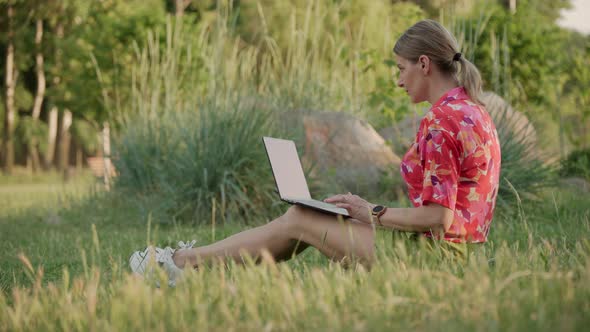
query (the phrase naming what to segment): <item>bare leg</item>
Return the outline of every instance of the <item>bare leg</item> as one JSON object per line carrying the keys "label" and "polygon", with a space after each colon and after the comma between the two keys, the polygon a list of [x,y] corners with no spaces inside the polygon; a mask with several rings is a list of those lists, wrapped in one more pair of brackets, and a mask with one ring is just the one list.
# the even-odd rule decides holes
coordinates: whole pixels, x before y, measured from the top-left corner
{"label": "bare leg", "polygon": [[374,246],[374,228],[370,225],[364,224],[352,219],[345,220],[341,222],[334,216],[317,212],[307,208],[296,206],[292,206],[285,214],[265,225],[238,233],[225,239],[209,245],[191,249],[177,251],[173,258],[177,266],[184,266],[188,264],[195,267],[201,263],[216,260],[224,261],[233,260],[241,264],[244,253],[258,260],[265,250],[277,261],[286,260],[299,253],[309,246],[315,247],[331,260],[350,262],[351,259],[357,259],[363,264],[369,266],[373,262]]}

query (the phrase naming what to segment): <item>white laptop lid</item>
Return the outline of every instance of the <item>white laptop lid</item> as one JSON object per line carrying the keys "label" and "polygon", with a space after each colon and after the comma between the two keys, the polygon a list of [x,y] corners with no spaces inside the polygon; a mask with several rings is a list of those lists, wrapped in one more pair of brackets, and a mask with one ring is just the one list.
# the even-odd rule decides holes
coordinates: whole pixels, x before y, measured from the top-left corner
{"label": "white laptop lid", "polygon": [[271,164],[271,166],[281,199],[311,199],[309,191],[299,157],[297,153],[296,147],[293,141],[267,137],[263,137],[264,144]]}

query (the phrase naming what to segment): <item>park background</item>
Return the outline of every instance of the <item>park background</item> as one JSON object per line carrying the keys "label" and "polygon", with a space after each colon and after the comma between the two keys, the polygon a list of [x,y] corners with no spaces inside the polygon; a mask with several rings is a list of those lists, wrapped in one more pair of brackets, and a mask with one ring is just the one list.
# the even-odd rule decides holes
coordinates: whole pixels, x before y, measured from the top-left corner
{"label": "park background", "polygon": [[[512,0],[320,1],[218,1],[162,0],[46,1],[0,0],[1,147],[0,214],[0,330],[122,330],[129,329],[296,330],[305,329],[372,330],[376,329],[581,330],[590,318],[590,185],[590,35],[561,27],[561,13],[573,4],[569,1]],[[378,235],[379,262],[373,270],[344,269],[308,249],[300,258],[278,265],[267,263],[246,269],[234,266],[199,269],[175,289],[158,289],[129,277],[127,255],[147,244],[171,245],[194,238],[202,245],[274,218],[288,207],[278,200],[260,136],[271,135],[295,139],[302,155],[313,195],[319,197],[348,190],[388,206],[408,207],[396,162],[412,138],[412,127],[429,105],[411,105],[403,90],[396,89],[392,47],[403,31],[422,18],[438,19],[458,37],[462,53],[480,68],[502,144],[503,164],[500,196],[489,242],[465,259],[449,256],[439,248],[429,251],[384,231]],[[375,148],[357,163],[336,153],[324,155],[343,137],[356,137],[348,145]]]}

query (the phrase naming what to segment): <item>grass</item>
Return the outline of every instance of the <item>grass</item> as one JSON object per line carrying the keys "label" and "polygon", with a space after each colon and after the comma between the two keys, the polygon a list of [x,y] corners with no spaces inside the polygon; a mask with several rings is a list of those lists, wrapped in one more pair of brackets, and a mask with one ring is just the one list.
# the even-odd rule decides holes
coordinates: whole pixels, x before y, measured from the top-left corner
{"label": "grass", "polygon": [[132,277],[127,271],[126,260],[130,252],[146,243],[172,244],[176,241],[195,238],[203,245],[250,226],[230,224],[220,227],[183,225],[174,221],[163,223],[145,217],[139,208],[126,205],[125,200],[95,189],[92,179],[80,178],[65,185],[50,177],[44,184],[0,184],[0,201],[5,202],[0,209],[0,249],[3,254],[0,258],[0,330],[171,330],[191,328],[201,330],[409,330],[552,330],[569,331],[582,330],[590,321],[590,229],[588,196],[569,190],[546,191],[539,201],[525,201],[512,209],[504,208],[497,214],[489,242],[463,259],[445,254],[440,248],[429,249],[388,232],[378,232],[378,263],[370,272],[360,268],[346,269],[323,258],[313,248],[287,263],[242,267],[234,266],[205,268],[194,272],[175,289],[157,289]]}

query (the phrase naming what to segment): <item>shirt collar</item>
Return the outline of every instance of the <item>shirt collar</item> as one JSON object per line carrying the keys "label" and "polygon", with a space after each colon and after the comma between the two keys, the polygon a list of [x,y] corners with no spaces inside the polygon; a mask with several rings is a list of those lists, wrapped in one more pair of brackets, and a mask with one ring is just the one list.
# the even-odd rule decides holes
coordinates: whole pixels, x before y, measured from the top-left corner
{"label": "shirt collar", "polygon": [[469,99],[469,97],[466,92],[464,88],[465,87],[460,86],[452,89],[448,91],[442,96],[439,99],[432,107],[436,107],[445,105],[450,102],[456,100],[462,100]]}

